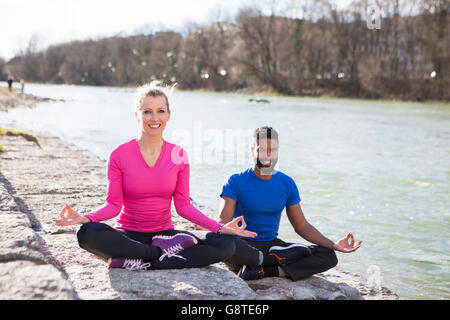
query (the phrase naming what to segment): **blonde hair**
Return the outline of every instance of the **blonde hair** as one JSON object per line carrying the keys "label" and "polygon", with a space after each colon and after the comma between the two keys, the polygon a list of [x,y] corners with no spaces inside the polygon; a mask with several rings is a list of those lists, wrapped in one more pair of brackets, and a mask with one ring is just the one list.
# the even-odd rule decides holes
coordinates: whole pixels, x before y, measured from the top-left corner
{"label": "blonde hair", "polygon": [[177,83],[173,83],[172,85],[164,85],[162,81],[158,80],[155,80],[151,82],[143,85],[137,88],[135,96],[134,111],[138,110],[142,104],[143,100],[148,96],[156,97],[157,96],[161,96],[165,98],[168,111],[170,113],[169,103],[169,99],[171,96]]}

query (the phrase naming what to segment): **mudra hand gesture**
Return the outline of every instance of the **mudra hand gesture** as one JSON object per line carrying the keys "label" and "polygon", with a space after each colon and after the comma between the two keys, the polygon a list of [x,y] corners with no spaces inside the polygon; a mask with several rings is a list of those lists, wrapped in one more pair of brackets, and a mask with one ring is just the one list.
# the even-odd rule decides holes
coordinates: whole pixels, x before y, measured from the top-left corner
{"label": "mudra hand gesture", "polygon": [[82,224],[90,222],[88,218],[81,215],[70,207],[67,203],[62,210],[59,215],[59,219],[57,218],[53,219],[54,224],[60,226],[67,226],[79,224]]}
{"label": "mudra hand gesture", "polygon": [[[245,230],[246,226],[246,224],[243,216],[240,216],[225,224],[223,224],[219,231],[220,234],[237,235],[237,236],[253,238],[257,236],[257,233],[251,231]],[[195,223],[195,228],[198,230],[206,230],[200,226],[196,224]],[[241,223],[240,227],[239,223]]]}
{"label": "mudra hand gesture", "polygon": [[338,242],[334,243],[334,250],[345,253],[348,253],[356,251],[361,245],[362,241],[359,241],[355,246],[354,243],[354,238],[352,233],[351,232],[347,234],[347,236],[339,240]]}

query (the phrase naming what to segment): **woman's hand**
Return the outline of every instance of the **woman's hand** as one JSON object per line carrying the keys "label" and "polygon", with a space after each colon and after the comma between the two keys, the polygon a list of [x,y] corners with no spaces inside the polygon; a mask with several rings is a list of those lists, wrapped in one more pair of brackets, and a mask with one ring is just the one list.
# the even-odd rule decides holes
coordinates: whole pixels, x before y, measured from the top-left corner
{"label": "woman's hand", "polygon": [[79,224],[89,223],[90,219],[81,215],[75,211],[67,204],[66,204],[62,211],[61,211],[59,215],[60,219],[57,218],[53,219],[54,224],[60,226],[67,226]]}
{"label": "woman's hand", "polygon": [[[245,231],[246,225],[246,224],[243,216],[240,216],[225,224],[221,226],[220,233],[222,234],[235,235],[243,237],[246,237],[253,238],[257,236],[257,233],[246,230]],[[239,226],[239,222],[241,222],[241,226]]]}
{"label": "woman's hand", "polygon": [[347,236],[339,240],[338,242],[334,243],[333,249],[339,251],[339,252],[348,253],[356,251],[361,245],[362,241],[359,241],[355,246],[354,243],[354,239],[352,234],[351,232],[347,234]]}

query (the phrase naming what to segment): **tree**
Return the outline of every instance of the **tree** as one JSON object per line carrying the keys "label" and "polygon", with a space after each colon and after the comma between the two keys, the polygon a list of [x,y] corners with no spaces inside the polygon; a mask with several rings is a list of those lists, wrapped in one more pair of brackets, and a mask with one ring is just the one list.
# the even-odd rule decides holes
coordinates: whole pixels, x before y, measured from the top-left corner
{"label": "tree", "polygon": [[4,59],[2,58],[0,58],[0,81],[6,80],[5,67],[6,63]]}
{"label": "tree", "polygon": [[282,49],[286,44],[289,39],[289,28],[291,25],[291,21],[283,17],[276,16],[274,8],[272,8],[271,16],[265,16],[260,8],[250,7],[239,10],[236,20],[236,23],[239,30],[239,35],[244,43],[245,49],[240,58],[240,64],[247,70],[248,74],[258,81],[260,84],[269,86],[278,92],[288,94],[292,93],[287,76],[286,67],[281,61],[285,61]]}

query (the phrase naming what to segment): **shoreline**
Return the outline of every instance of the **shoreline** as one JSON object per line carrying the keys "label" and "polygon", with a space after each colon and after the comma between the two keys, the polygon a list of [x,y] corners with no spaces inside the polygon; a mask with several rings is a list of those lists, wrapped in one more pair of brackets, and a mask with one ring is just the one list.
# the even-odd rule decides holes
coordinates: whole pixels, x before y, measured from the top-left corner
{"label": "shoreline", "polygon": [[[17,219],[3,219],[0,229],[15,241],[3,242],[0,248],[0,275],[5,270],[19,270],[16,265],[27,261],[27,270],[43,266],[56,269],[52,274],[59,277],[56,289],[48,289],[47,296],[43,293],[39,296],[31,293],[25,299],[45,299],[56,294],[63,294],[64,299],[216,299],[249,299],[253,300],[268,299],[282,300],[287,299],[345,299],[396,300],[401,298],[387,288],[371,286],[366,280],[355,274],[336,268],[304,280],[295,282],[282,278],[269,278],[245,282],[220,263],[205,268],[176,270],[162,270],[140,273],[108,269],[106,263],[80,248],[76,240],[77,226],[59,227],[53,225],[52,220],[67,202],[82,214],[104,204],[106,191],[106,162],[88,151],[63,142],[60,138],[43,133],[34,132],[43,148],[18,136],[0,136],[0,144],[5,145],[8,152],[0,154],[0,186],[2,203],[0,210]],[[172,206],[172,217],[175,228],[194,231],[193,224],[177,215]],[[23,299],[27,291],[20,292],[16,290],[2,293],[7,299]],[[48,272],[44,272],[39,286],[48,282]],[[227,284],[222,288],[211,286],[218,282]],[[0,287],[9,287],[5,280],[0,280]],[[212,218],[215,213],[201,209]],[[166,283],[158,283],[160,277],[166,279]],[[113,226],[114,219],[105,222]],[[153,289],[156,282],[158,290]],[[202,206],[192,201],[195,206]],[[23,238],[30,239],[27,243]]]}
{"label": "shoreline", "polygon": [[49,101],[57,101],[57,100],[50,98],[39,97],[32,94],[19,92],[14,87],[12,92],[8,92],[8,88],[0,86],[0,112],[8,112],[9,109],[16,108],[33,108],[37,103]]}
{"label": "shoreline", "polygon": [[[290,98],[319,99],[333,99],[345,101],[345,100],[354,101],[365,101],[385,103],[396,103],[419,104],[429,104],[435,106],[443,106],[450,107],[450,102],[443,100],[426,100],[422,101],[414,100],[406,100],[391,98],[368,98],[353,96],[339,96],[327,94],[313,95],[291,95],[283,94],[272,91],[256,90],[248,88],[242,89],[217,91],[206,89],[177,89],[176,92],[186,92],[199,93],[241,95],[257,98],[268,98],[272,97],[285,98]],[[31,82],[28,84],[43,85],[53,85],[76,86],[95,87],[117,89],[126,89],[131,91],[135,90],[137,86],[97,86],[89,85],[71,84],[35,83]],[[28,96],[22,102],[26,107],[29,103],[26,99],[35,99],[34,104],[44,101],[57,101],[50,98],[41,98],[34,96],[31,94],[27,94],[15,93],[18,95],[23,95]],[[0,86],[0,111],[2,111],[1,89],[7,89],[4,87]],[[61,102],[65,100],[57,100]],[[18,107],[22,107],[19,104]]]}
{"label": "shoreline", "polygon": [[316,99],[333,99],[340,100],[361,101],[365,101],[387,103],[410,103],[440,105],[444,105],[450,107],[450,102],[443,100],[426,100],[422,101],[416,100],[406,100],[391,98],[372,98],[353,96],[342,96],[326,94],[314,95],[290,95],[269,91],[261,91],[248,89],[238,90],[218,91],[203,89],[195,89],[191,90],[183,89],[179,89],[176,91],[185,92],[212,93],[235,94],[245,95],[257,97],[264,97],[293,98]]}

